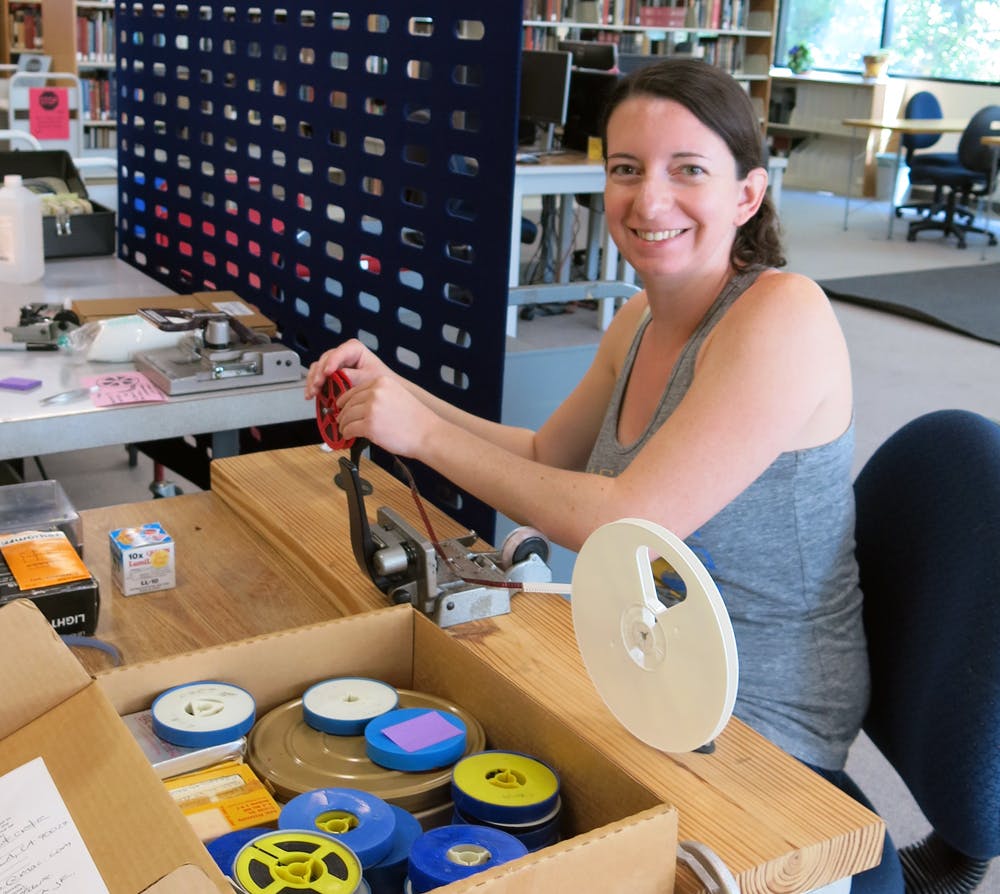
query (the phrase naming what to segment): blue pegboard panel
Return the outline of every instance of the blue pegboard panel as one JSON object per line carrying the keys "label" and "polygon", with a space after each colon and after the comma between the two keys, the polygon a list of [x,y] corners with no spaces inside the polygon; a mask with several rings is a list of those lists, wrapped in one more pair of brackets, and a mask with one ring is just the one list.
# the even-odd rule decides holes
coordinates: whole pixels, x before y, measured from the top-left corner
{"label": "blue pegboard panel", "polygon": [[[480,416],[500,418],[522,9],[517,0],[484,3],[400,0],[250,6],[217,2],[121,2],[116,6],[120,167],[119,256],[175,291],[233,290],[277,322],[283,342],[297,350],[306,364],[345,338],[358,337],[395,368],[430,391]],[[415,469],[422,493],[464,523],[492,538],[493,512],[426,469]]]}

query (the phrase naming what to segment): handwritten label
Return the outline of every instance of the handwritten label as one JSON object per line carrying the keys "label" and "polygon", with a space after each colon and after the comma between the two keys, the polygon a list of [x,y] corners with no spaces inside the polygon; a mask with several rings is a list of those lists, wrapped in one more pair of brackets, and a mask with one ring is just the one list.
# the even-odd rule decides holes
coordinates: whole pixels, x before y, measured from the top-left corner
{"label": "handwritten label", "polygon": [[49,894],[53,892],[84,892],[88,894],[108,894],[108,890],[59,793],[43,759],[39,757],[0,777],[0,890],[6,894]]}

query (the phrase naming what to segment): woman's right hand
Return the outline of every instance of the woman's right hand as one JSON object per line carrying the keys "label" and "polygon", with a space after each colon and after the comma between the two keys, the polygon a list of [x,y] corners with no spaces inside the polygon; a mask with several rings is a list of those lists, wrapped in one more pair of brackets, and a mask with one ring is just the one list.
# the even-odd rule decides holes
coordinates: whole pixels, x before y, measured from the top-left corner
{"label": "woman's right hand", "polygon": [[369,349],[357,339],[351,339],[325,352],[309,367],[305,384],[305,399],[313,399],[318,394],[329,376],[339,370],[343,370],[353,385],[362,385],[380,376],[393,376],[391,370]]}

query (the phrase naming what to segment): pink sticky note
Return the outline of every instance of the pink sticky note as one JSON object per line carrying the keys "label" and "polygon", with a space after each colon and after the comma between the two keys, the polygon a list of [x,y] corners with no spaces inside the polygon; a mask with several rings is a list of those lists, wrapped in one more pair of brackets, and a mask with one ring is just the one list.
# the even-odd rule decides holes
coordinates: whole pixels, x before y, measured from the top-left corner
{"label": "pink sticky note", "polygon": [[69,90],[65,87],[38,87],[29,89],[29,127],[31,134],[40,140],[68,140],[70,136],[70,123]]}
{"label": "pink sticky note", "polygon": [[382,732],[404,751],[413,752],[432,746],[462,734],[462,730],[436,711],[429,711],[405,721],[385,727]]}

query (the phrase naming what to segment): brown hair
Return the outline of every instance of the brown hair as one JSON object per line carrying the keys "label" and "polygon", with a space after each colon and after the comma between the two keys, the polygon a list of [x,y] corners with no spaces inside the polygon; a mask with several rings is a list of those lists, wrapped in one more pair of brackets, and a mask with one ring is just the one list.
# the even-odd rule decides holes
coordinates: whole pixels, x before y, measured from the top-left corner
{"label": "brown hair", "polygon": [[[742,180],[754,168],[766,168],[760,125],[748,95],[734,78],[717,67],[696,59],[668,58],[637,70],[620,80],[608,98],[602,117],[601,133],[605,156],[607,152],[607,125],[613,111],[629,97],[646,96],[674,101],[683,106],[723,139],[735,159],[737,177]],[[780,267],[786,264],[781,243],[779,221],[769,196],[765,196],[758,211],[738,229],[731,253],[732,264],[739,268],[755,265]]]}

